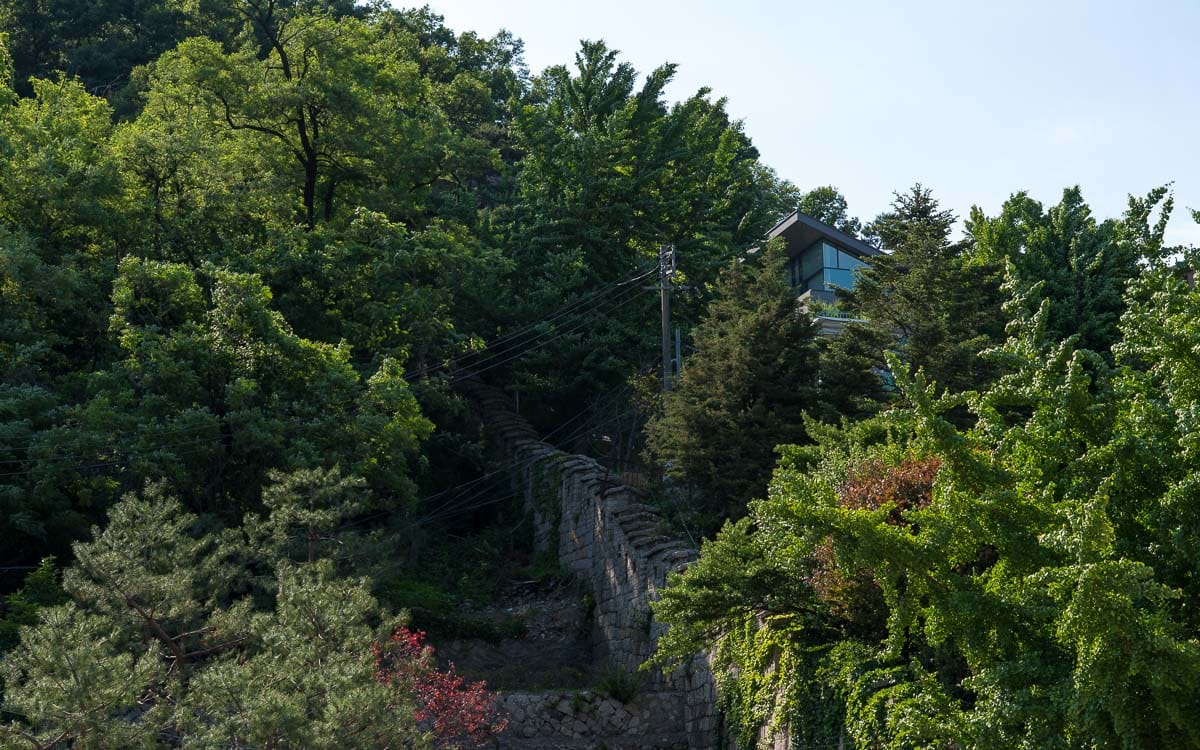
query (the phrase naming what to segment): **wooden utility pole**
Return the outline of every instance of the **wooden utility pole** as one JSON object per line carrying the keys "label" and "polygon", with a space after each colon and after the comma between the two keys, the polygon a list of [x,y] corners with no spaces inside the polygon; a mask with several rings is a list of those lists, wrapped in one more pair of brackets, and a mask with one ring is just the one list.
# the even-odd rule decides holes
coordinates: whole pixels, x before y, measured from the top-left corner
{"label": "wooden utility pole", "polygon": [[679,326],[675,326],[674,331],[674,381],[676,385],[681,384],[682,366],[682,357],[681,330]]}
{"label": "wooden utility pole", "polygon": [[673,246],[663,245],[659,247],[662,330],[662,360],[663,388],[664,392],[671,390],[673,381],[671,351],[670,312],[670,300],[671,278],[675,269],[675,250]]}

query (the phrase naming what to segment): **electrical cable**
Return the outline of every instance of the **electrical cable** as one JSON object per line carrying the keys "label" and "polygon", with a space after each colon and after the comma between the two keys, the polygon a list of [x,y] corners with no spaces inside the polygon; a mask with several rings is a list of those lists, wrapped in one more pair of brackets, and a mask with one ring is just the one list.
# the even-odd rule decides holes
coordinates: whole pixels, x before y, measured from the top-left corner
{"label": "electrical cable", "polygon": [[[657,268],[640,273],[636,273],[619,282],[585,296],[561,308],[550,316],[497,339],[490,347],[516,339],[548,323],[574,312],[578,308],[613,291],[620,290],[616,297],[602,301],[595,307],[588,310],[589,316],[578,319],[563,329],[545,331],[525,343],[530,344],[546,337],[551,337],[534,346],[518,350],[514,347],[502,348],[495,352],[484,351],[468,353],[464,358],[487,354],[484,358],[473,363],[474,367],[488,365],[471,373],[483,372],[505,364],[529,352],[539,349],[580,328],[598,312],[608,312],[619,308],[636,296],[629,293],[636,288],[621,289],[654,273]],[[0,466],[7,464],[23,464],[34,461],[41,465],[88,459],[99,450],[83,453],[59,453],[38,457],[0,459]],[[152,436],[157,438],[173,437],[220,427],[211,423],[157,431]],[[20,444],[10,442],[2,446],[7,451],[26,449],[43,439],[41,435],[32,437]],[[452,383],[462,380],[461,374],[469,372],[469,367],[456,367],[448,373]],[[119,463],[119,458],[107,461],[91,463],[74,468],[84,469],[96,468]],[[0,473],[0,478],[27,475],[37,470],[36,469]],[[147,437],[147,431],[127,431],[112,439],[123,437]],[[404,378],[411,381],[419,377],[426,377],[428,373],[412,373]],[[162,447],[174,447],[182,442]],[[215,435],[212,440],[221,439]]]}
{"label": "electrical cable", "polygon": [[[614,297],[601,301],[594,307],[589,309],[587,315],[581,316],[559,328],[551,328],[524,342],[524,348],[518,349],[511,348],[498,351],[468,367],[459,367],[448,372],[447,376],[452,379],[459,373],[469,371],[479,371],[483,365],[493,362],[498,359],[507,362],[514,358],[513,353],[517,356],[539,348],[569,332],[578,329],[594,319],[596,315],[608,312],[639,293],[638,288],[627,288],[617,293]],[[535,345],[533,343],[550,336],[548,341]]]}
{"label": "electrical cable", "polygon": [[[584,318],[576,323],[554,332],[553,336],[545,341],[520,351],[513,355],[492,363],[485,367],[473,370],[466,368],[450,373],[451,383],[459,382],[467,377],[471,377],[503,365],[542,348],[567,335],[576,332],[589,322],[592,318]],[[608,313],[625,306],[639,297],[648,294],[650,290],[634,290],[632,294],[624,293],[611,301],[608,308],[596,308],[595,312],[602,313]],[[460,377],[457,373],[466,373]]]}
{"label": "electrical cable", "polygon": [[[429,371],[411,373],[405,377],[410,381],[425,378],[443,371],[450,370],[456,372],[464,370],[467,366],[477,367],[484,362],[509,353],[514,347],[506,345],[512,341],[518,339],[566,315],[576,313],[578,309],[599,298],[618,290],[628,285],[646,278],[657,272],[656,268],[642,273],[633,275],[621,281],[585,296],[560,308],[548,317],[529,324],[520,329],[509,333],[487,344],[485,349],[460,355]],[[484,357],[468,365],[464,362],[473,357]],[[549,332],[544,332],[533,338],[533,341],[543,337]],[[594,314],[596,308],[588,308],[587,313]]]}
{"label": "electrical cable", "polygon": [[[168,429],[154,433],[157,437],[181,435],[211,428],[219,429],[220,425],[216,422],[202,425]],[[70,428],[66,425],[58,425],[44,431],[37,436],[29,438],[23,445],[16,443],[7,443],[0,445],[0,449],[11,450],[26,449],[44,439],[44,434],[53,430]],[[40,462],[64,459],[83,458],[88,454],[52,454],[34,459]],[[151,430],[127,431],[108,436],[111,439],[119,439],[123,437],[131,437],[144,436]],[[0,464],[11,463],[22,463],[32,459],[0,459]]]}
{"label": "electrical cable", "polygon": [[[478,506],[470,505],[471,501],[482,496],[490,488],[484,487],[468,496],[460,495],[449,500],[437,508],[431,510],[417,522],[419,525],[429,519],[437,520],[491,504],[490,500]],[[539,442],[548,443],[553,436],[581,418],[613,403],[629,392],[629,388],[625,387],[614,391],[605,399],[581,411],[541,438]],[[583,433],[590,425],[585,422],[561,439],[568,442]],[[491,474],[525,468],[537,461],[536,457],[527,460],[521,466],[511,465],[504,467]],[[451,511],[451,506],[455,506]]]}
{"label": "electrical cable", "polygon": [[[492,348],[511,339],[519,337],[546,323],[551,322],[596,298],[623,286],[645,278],[655,273],[658,269],[652,269],[645,272],[633,275],[619,282],[591,293],[560,308],[548,317],[534,322],[502,336],[487,344],[487,348]],[[482,353],[485,349],[478,352],[470,352],[460,356],[467,357]]]}
{"label": "electrical cable", "polygon": [[[80,471],[117,465],[132,458],[138,457],[139,453],[127,453],[107,460],[86,464],[82,464],[64,467],[66,471]],[[158,450],[171,449],[182,447],[201,446],[224,440],[224,435],[218,435],[213,437],[182,441],[155,446],[142,455]],[[0,478],[29,475],[38,472],[41,466],[20,471],[0,473]],[[195,450],[175,455],[193,455],[201,451]]]}

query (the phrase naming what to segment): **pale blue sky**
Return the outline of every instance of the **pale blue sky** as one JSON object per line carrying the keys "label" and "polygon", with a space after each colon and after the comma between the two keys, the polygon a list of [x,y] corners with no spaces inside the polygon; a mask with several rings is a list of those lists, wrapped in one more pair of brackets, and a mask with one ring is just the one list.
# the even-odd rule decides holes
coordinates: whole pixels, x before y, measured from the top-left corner
{"label": "pale blue sky", "polygon": [[490,35],[505,27],[525,41],[527,63],[534,73],[552,64],[571,63],[579,40],[603,38],[642,72],[668,61],[680,66],[669,97],[681,99],[703,85],[728,98],[731,114],[741,119],[768,164],[802,188],[833,183],[847,196],[852,213],[868,220],[888,206],[892,192],[920,180],[962,217],[973,203],[994,214],[1008,194],[1024,189],[1046,204],[1057,202],[1063,187],[1077,183],[1099,217],[1118,215],[1130,191],[1139,194],[1173,180],[1178,207],[1167,235],[1171,243],[1200,244],[1200,230],[1185,209],[1200,208],[1200,1],[1078,2],[1003,0],[997,2],[771,1],[715,1],[429,0],[452,28]]}

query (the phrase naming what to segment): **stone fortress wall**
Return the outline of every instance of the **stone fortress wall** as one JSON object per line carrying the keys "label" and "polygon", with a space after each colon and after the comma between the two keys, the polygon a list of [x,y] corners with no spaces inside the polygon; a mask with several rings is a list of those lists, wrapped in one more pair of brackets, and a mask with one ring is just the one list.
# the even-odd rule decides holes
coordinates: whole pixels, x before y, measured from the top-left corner
{"label": "stone fortress wall", "polygon": [[[673,537],[662,518],[642,500],[639,491],[622,483],[611,471],[589,457],[566,453],[540,440],[534,429],[515,412],[509,400],[500,391],[471,383],[466,388],[483,409],[489,435],[510,464],[517,467],[516,480],[535,521],[535,546],[540,550],[556,549],[561,563],[591,597],[593,656],[599,667],[634,674],[650,656],[665,627],[654,620],[649,604],[666,584],[668,573],[681,570],[698,558],[694,547]],[[642,675],[644,702],[655,706],[643,721],[652,728],[657,717],[664,732],[679,738],[691,750],[717,750],[725,745],[713,676],[703,655],[695,657],[691,663],[666,675],[657,670]],[[586,722],[561,709],[565,699],[539,700],[526,696],[511,696],[504,701],[515,722],[508,733],[541,732],[520,724],[531,715],[544,725],[550,715],[584,731]],[[610,715],[601,701],[596,710]]]}

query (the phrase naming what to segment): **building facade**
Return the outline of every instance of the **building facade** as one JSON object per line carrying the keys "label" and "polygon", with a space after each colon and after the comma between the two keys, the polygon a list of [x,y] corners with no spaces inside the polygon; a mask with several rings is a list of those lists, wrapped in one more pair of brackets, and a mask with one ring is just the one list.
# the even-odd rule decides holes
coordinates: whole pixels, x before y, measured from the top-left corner
{"label": "building facade", "polygon": [[768,233],[768,239],[783,238],[788,258],[788,277],[792,286],[796,288],[801,302],[817,323],[822,335],[835,335],[854,319],[838,308],[837,293],[838,289],[852,289],[856,280],[856,270],[866,265],[871,257],[880,254],[880,250],[846,233],[797,211],[785,218]]}

